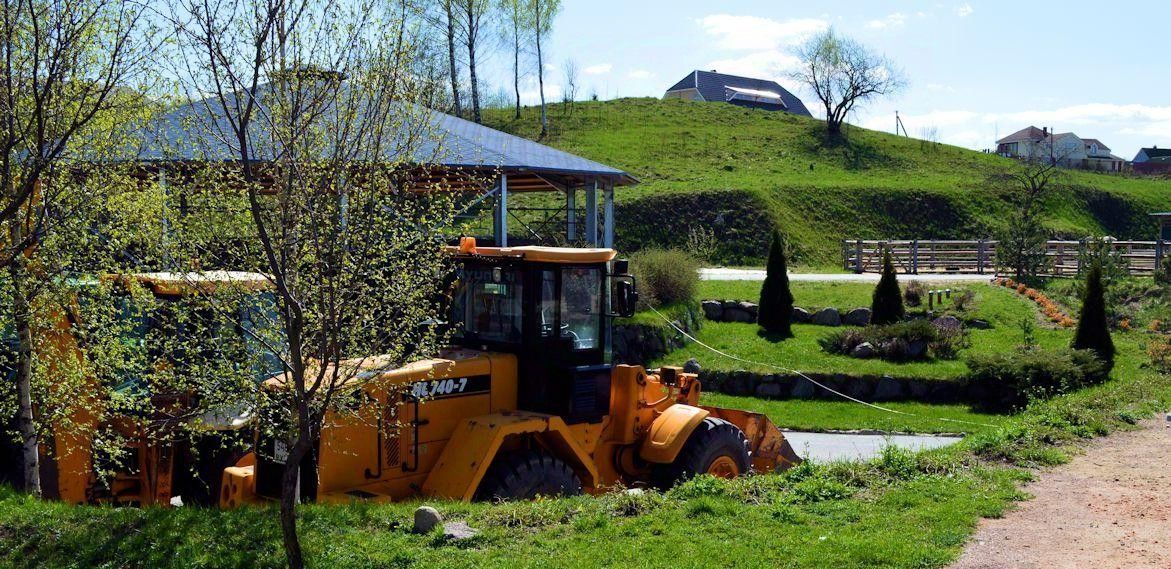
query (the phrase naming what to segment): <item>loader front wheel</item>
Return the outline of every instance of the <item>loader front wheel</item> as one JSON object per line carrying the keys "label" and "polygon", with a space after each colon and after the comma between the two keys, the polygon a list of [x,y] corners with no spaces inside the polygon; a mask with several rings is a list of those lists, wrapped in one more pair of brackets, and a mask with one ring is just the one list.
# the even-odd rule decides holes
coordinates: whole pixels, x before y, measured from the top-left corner
{"label": "loader front wheel", "polygon": [[674,462],[658,466],[655,471],[656,482],[662,487],[667,487],[689,479],[699,474],[708,474],[721,478],[734,478],[747,473],[750,467],[749,443],[743,432],[735,425],[722,419],[707,417],[690,436]]}
{"label": "loader front wheel", "polygon": [[582,494],[581,480],[566,463],[548,454],[535,451],[520,451],[497,457],[485,475],[475,495],[475,500],[524,500],[533,499],[539,496],[570,496]]}

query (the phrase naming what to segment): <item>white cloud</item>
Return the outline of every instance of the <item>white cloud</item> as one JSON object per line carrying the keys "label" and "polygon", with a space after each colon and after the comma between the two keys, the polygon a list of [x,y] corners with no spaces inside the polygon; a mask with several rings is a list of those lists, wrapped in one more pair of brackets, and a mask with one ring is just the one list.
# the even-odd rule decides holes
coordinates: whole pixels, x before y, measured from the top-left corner
{"label": "white cloud", "polygon": [[960,17],[964,17],[968,16],[974,12],[974,10],[970,4],[966,3],[956,9],[956,14]]}
{"label": "white cloud", "polygon": [[896,12],[889,15],[884,18],[869,21],[866,25],[869,28],[876,29],[880,29],[900,27],[904,25],[907,18],[904,14]]}
{"label": "white cloud", "polygon": [[715,38],[715,46],[722,49],[739,50],[766,50],[788,45],[797,45],[810,36],[828,29],[829,23],[825,20],[812,18],[780,20],[750,16],[739,16],[727,14],[715,14],[706,16],[697,20],[705,33]]}
{"label": "white cloud", "polygon": [[955,89],[952,87],[947,85],[936,83],[930,83],[925,86],[927,90],[934,92],[955,92]]}
{"label": "white cloud", "polygon": [[655,76],[649,71],[642,69],[635,69],[627,73],[627,77],[633,79],[649,79]]}
{"label": "white cloud", "polygon": [[597,75],[609,73],[613,68],[612,64],[608,63],[599,64],[588,66],[583,70],[585,74],[590,75]]}

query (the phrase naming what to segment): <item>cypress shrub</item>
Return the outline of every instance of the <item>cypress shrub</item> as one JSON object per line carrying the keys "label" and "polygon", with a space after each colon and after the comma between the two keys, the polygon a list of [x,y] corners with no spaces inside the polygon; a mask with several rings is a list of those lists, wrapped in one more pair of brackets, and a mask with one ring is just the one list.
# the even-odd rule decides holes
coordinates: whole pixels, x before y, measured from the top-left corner
{"label": "cypress shrub", "polygon": [[787,272],[787,262],[785,257],[783,237],[779,231],[774,230],[768,256],[765,279],[761,289],[758,314],[758,323],[767,332],[781,335],[785,337],[791,336],[791,321],[794,300],[790,288]]}
{"label": "cypress shrub", "polygon": [[884,254],[882,275],[874,291],[872,299],[870,324],[875,325],[892,324],[901,321],[905,315],[903,301],[890,251],[888,249]]}
{"label": "cypress shrub", "polygon": [[1085,290],[1076,331],[1071,347],[1078,350],[1092,350],[1107,367],[1112,367],[1115,351],[1108,325],[1102,278],[1102,268],[1100,263],[1095,261],[1091,264],[1087,274]]}

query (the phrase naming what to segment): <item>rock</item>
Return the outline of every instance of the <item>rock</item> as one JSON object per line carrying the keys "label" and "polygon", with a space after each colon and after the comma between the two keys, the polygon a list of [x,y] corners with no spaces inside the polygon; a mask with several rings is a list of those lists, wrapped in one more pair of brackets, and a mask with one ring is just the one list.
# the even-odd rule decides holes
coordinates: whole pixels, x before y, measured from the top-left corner
{"label": "rock", "polygon": [[958,330],[962,328],[962,323],[957,317],[946,315],[937,318],[932,321],[933,326],[942,330]]}
{"label": "rock", "polygon": [[701,304],[704,315],[708,320],[717,321],[721,321],[723,317],[723,302],[716,300],[704,300]]}
{"label": "rock", "polygon": [[798,376],[795,380],[793,388],[791,392],[791,397],[798,399],[812,399],[818,388],[811,382],[805,378]]}
{"label": "rock", "polygon": [[826,326],[841,326],[841,316],[838,310],[834,308],[823,308],[812,315],[811,322],[814,324]]}
{"label": "rock", "polygon": [[755,322],[755,318],[748,312],[738,307],[730,308],[725,307],[723,315],[723,320],[726,322],[741,322],[748,323]]}
{"label": "rock", "polygon": [[905,387],[903,383],[889,376],[884,376],[879,382],[875,389],[873,397],[875,401],[891,401],[905,398]]}
{"label": "rock", "polygon": [[971,328],[983,330],[990,329],[991,325],[988,321],[981,319],[972,319],[968,324]]}
{"label": "rock", "polygon": [[909,359],[918,359],[923,357],[927,354],[928,344],[925,340],[919,339],[911,340],[907,345],[906,354]]}
{"label": "rock", "polygon": [[479,530],[470,527],[466,522],[460,521],[447,523],[443,525],[445,539],[450,540],[459,540],[472,538],[479,534]]}
{"label": "rock", "polygon": [[702,368],[697,359],[691,358],[684,363],[683,370],[686,373],[693,373],[697,374],[701,372]]}
{"label": "rock", "polygon": [[859,307],[851,310],[846,313],[843,318],[843,322],[847,325],[858,326],[864,326],[868,325],[871,317],[871,309]]}
{"label": "rock", "polygon": [[723,300],[722,305],[724,309],[734,309],[739,308],[739,301],[735,300]]}
{"label": "rock", "polygon": [[752,321],[756,321],[759,311],[758,304],[746,301],[742,301],[738,303],[739,309],[745,311],[752,317]]}
{"label": "rock", "polygon": [[796,323],[806,323],[810,321],[811,315],[809,311],[800,307],[794,307],[792,313],[791,322]]}
{"label": "rock", "polygon": [[443,523],[443,517],[435,508],[428,506],[421,506],[414,511],[414,524],[413,531],[417,533],[428,533]]}
{"label": "rock", "polygon": [[856,358],[865,359],[873,357],[876,353],[874,346],[868,342],[863,342],[855,347],[851,352],[849,356]]}
{"label": "rock", "polygon": [[783,387],[780,383],[771,382],[773,383],[762,383],[757,386],[756,391],[756,396],[762,398],[776,399],[782,397]]}

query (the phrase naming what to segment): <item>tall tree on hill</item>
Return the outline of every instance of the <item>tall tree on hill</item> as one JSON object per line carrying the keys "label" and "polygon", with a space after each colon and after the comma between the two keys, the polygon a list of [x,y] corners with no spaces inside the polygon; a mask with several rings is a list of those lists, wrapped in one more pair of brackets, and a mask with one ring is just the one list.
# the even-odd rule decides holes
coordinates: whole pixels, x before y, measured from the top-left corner
{"label": "tall tree on hill", "polygon": [[447,47],[448,75],[452,99],[452,111],[454,115],[461,116],[463,111],[461,102],[459,74],[459,63],[456,55],[457,35],[457,29],[455,4],[457,0],[441,0],[440,21]]}
{"label": "tall tree on hill", "polygon": [[476,59],[478,50],[482,48],[480,44],[480,38],[484,20],[493,6],[489,0],[454,0],[455,10],[460,29],[460,37],[467,54],[469,77],[469,83],[472,107],[472,118],[477,123],[482,123],[482,118],[477,64]]}
{"label": "tall tree on hill", "polygon": [[812,91],[824,107],[826,120],[827,137],[833,140],[842,138],[842,125],[855,108],[877,97],[894,93],[906,85],[902,73],[885,57],[874,53],[854,40],[838,35],[831,28],[811,38],[797,50],[796,54],[802,65],[790,74],[791,78],[804,84]]}
{"label": "tall tree on hill", "polygon": [[521,115],[521,96],[520,89],[522,42],[532,26],[532,20],[526,0],[501,0],[498,9],[501,14],[502,37],[509,43],[512,53],[512,62],[513,84],[515,97],[514,118],[519,119]]}
{"label": "tall tree on hill", "polygon": [[1075,349],[1090,349],[1108,366],[1112,366],[1114,360],[1115,348],[1110,335],[1104,287],[1102,280],[1102,268],[1100,262],[1094,261],[1087,272],[1085,291],[1076,331],[1071,346]]}
{"label": "tall tree on hill", "polygon": [[890,250],[884,252],[882,274],[873,294],[871,309],[871,324],[878,325],[892,324],[901,321],[905,315],[905,310],[895,268]]}
{"label": "tall tree on hill", "polygon": [[758,324],[767,332],[787,337],[791,336],[791,322],[794,300],[789,284],[783,237],[779,230],[774,230],[768,256],[765,279],[762,285],[759,302]]}
{"label": "tall tree on hill", "polygon": [[540,115],[541,121],[540,137],[544,138],[548,133],[548,126],[547,113],[544,89],[544,61],[542,47],[542,40],[552,32],[552,22],[561,8],[561,0],[528,0],[533,20],[533,30],[537,59],[537,68],[541,109]]}
{"label": "tall tree on hill", "polygon": [[0,17],[0,267],[7,269],[14,332],[17,338],[16,385],[18,404],[17,424],[23,449],[25,487],[31,494],[40,494],[38,440],[32,402],[33,348],[32,325],[36,284],[30,268],[29,253],[41,243],[52,226],[48,204],[57,205],[66,186],[48,181],[62,176],[66,161],[79,155],[82,147],[75,142],[92,127],[132,105],[139,105],[139,97],[129,91],[140,82],[153,37],[145,24],[144,6],[112,0],[63,0],[43,2],[4,0]]}

